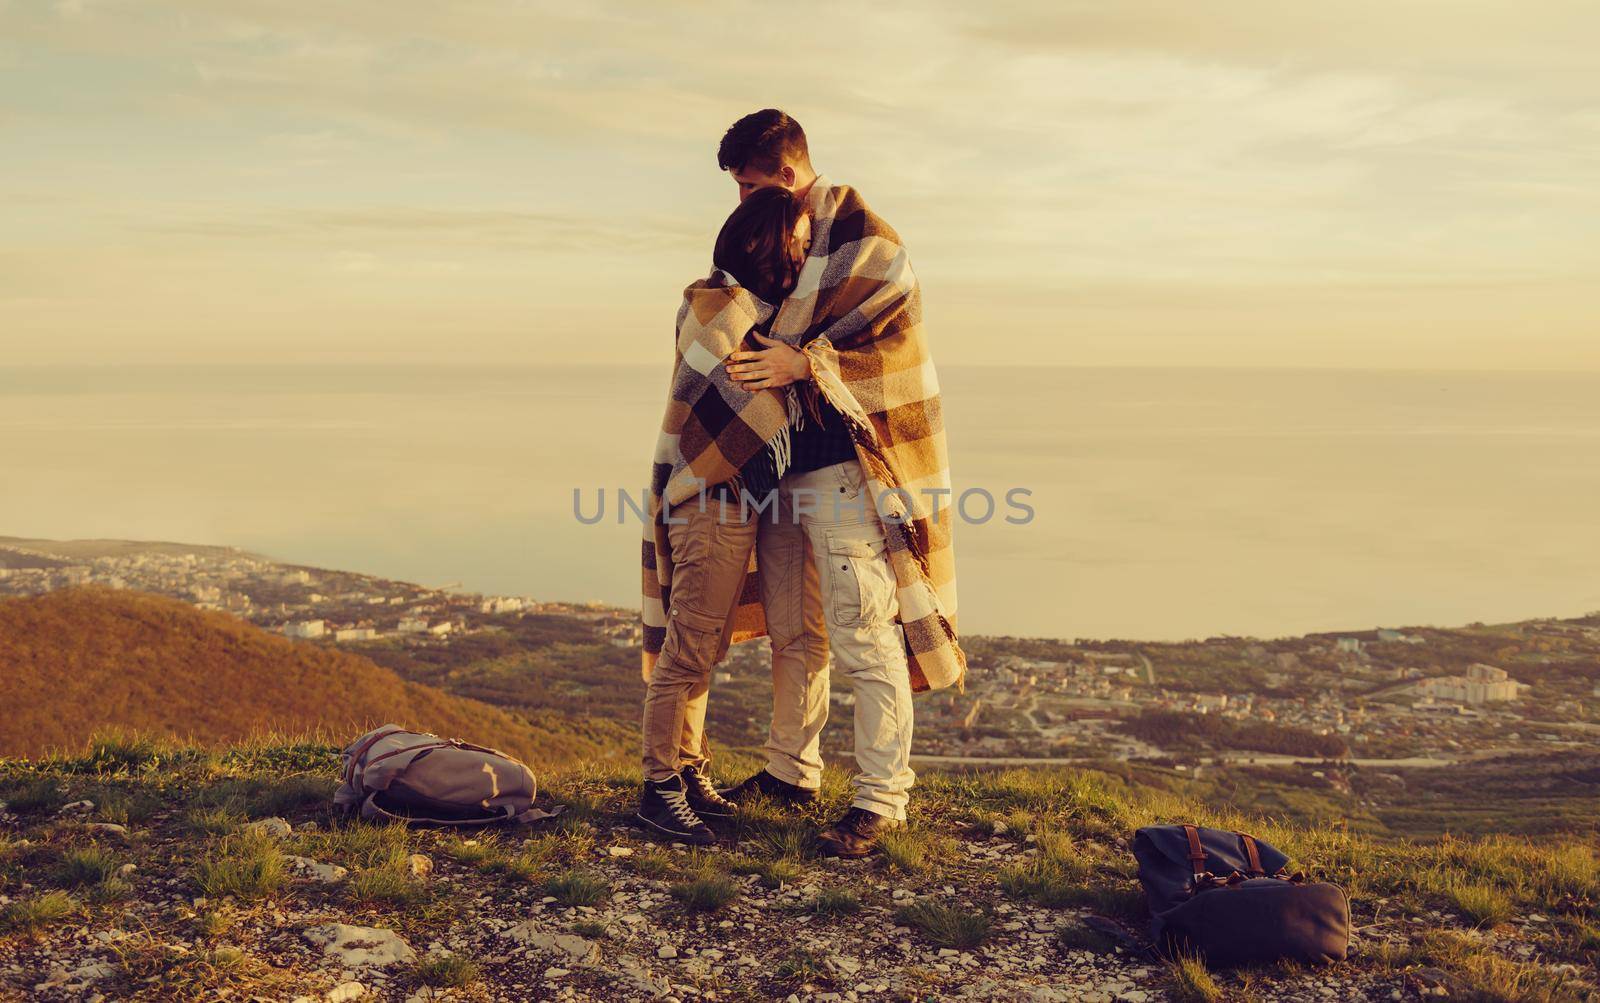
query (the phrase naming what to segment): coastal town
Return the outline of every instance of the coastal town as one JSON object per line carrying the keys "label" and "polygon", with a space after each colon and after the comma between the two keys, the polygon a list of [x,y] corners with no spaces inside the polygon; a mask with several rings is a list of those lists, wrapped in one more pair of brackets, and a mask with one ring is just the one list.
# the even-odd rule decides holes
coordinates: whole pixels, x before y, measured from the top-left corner
{"label": "coastal town", "polygon": [[[1217,638],[1174,643],[969,637],[966,642],[971,668],[964,690],[928,694],[918,700],[918,753],[958,761],[1114,759],[1167,762],[1196,769],[1208,763],[1333,760],[1444,762],[1492,754],[1552,751],[1593,742],[1600,723],[1600,616],[1574,620],[1539,620],[1507,627],[1403,630],[1385,628],[1283,639]],[[596,649],[593,687],[607,690],[612,716],[627,717],[639,630],[634,611],[600,604],[543,601],[521,596],[486,596],[338,571],[290,565],[233,549],[165,544],[54,544],[49,541],[0,540],[0,595],[24,595],[77,586],[140,590],[183,599],[201,608],[224,611],[299,641],[348,647],[393,665],[424,656],[432,666],[465,664],[479,653],[472,640],[505,634],[530,619],[565,631],[562,643]],[[748,714],[722,708],[723,726],[745,731],[728,739],[759,744],[762,722],[755,709],[767,684],[767,645],[758,641],[735,646],[714,679]],[[834,680],[831,737],[848,745],[848,681]],[[530,671],[537,671],[537,651],[528,651]]]}

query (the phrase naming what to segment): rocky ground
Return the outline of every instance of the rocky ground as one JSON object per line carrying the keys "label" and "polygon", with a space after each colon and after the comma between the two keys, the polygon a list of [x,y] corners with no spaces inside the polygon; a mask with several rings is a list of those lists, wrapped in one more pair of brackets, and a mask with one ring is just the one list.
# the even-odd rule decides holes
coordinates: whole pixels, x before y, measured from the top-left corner
{"label": "rocky ground", "polygon": [[[332,750],[300,747],[141,762],[130,754],[85,764],[1,764],[0,999],[471,1000],[1036,1000],[1040,1001],[1528,999],[1593,1000],[1595,854],[1582,845],[1539,874],[1524,860],[1525,898],[1483,878],[1486,855],[1460,856],[1461,874],[1478,873],[1484,900],[1421,891],[1449,885],[1422,872],[1369,889],[1350,879],[1359,931],[1349,961],[1320,971],[1285,967],[1208,974],[1202,965],[1158,962],[1127,938],[1141,928],[1125,835],[1150,813],[1179,809],[1083,774],[1031,773],[924,778],[912,827],[881,856],[858,862],[822,861],[811,851],[815,824],[848,800],[844,778],[830,775],[823,802],[806,817],[759,805],[710,851],[657,845],[624,823],[635,780],[624,774],[582,773],[556,778],[555,793],[570,809],[542,827],[462,834],[343,822],[328,810]],[[1293,851],[1338,877],[1352,845],[1306,832]],[[1449,868],[1451,857],[1435,852],[1430,866]]]}

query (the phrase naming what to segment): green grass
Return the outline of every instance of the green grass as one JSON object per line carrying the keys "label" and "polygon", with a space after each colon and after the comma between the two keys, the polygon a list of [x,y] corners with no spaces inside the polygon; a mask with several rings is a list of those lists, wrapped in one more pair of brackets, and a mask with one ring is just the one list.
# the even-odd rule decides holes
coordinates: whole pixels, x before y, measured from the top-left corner
{"label": "green grass", "polygon": [[73,914],[77,908],[77,903],[63,891],[53,891],[32,898],[13,901],[0,908],[0,935],[18,932],[33,934]]}
{"label": "green grass", "polygon": [[999,873],[999,885],[1008,896],[1049,907],[1088,906],[1100,886],[1096,883],[1103,869],[1090,857],[1080,852],[1068,835],[1048,832],[1036,836],[1037,853],[1024,860],[1004,866]]}
{"label": "green grass", "polygon": [[729,876],[708,869],[686,880],[672,885],[670,890],[671,896],[690,911],[708,913],[720,911],[739,896],[738,886]]}
{"label": "green grass", "polygon": [[1455,908],[1477,928],[1492,928],[1510,921],[1515,914],[1515,908],[1511,900],[1504,892],[1485,884],[1457,883],[1449,889],[1448,895]]}
{"label": "green grass", "polygon": [[195,870],[195,883],[203,895],[209,898],[220,898],[231,895],[244,900],[256,899],[273,894],[283,886],[286,876],[283,855],[273,838],[247,831],[224,837],[210,854],[198,864]]}
{"label": "green grass", "polygon": [[474,839],[462,839],[458,837],[452,837],[442,847],[444,853],[456,862],[464,865],[481,869],[489,869],[500,866],[505,856],[504,849],[493,835]]}
{"label": "green grass", "polygon": [[424,886],[408,872],[387,868],[374,868],[354,872],[345,883],[344,888],[350,899],[357,903],[369,905],[408,905],[420,901],[426,894]]}
{"label": "green grass", "polygon": [[164,756],[173,752],[171,743],[135,733],[114,730],[97,734],[91,738],[88,751],[82,758],[70,764],[69,769],[100,774],[130,773],[156,767]]}
{"label": "green grass", "polygon": [[594,905],[610,896],[609,881],[600,873],[582,869],[570,869],[552,877],[545,882],[544,888],[545,894],[554,897],[559,903],[570,906]]}
{"label": "green grass", "polygon": [[862,902],[856,893],[847,889],[824,889],[813,898],[799,906],[801,910],[824,916],[838,916],[853,915],[862,909]]}
{"label": "green grass", "polygon": [[99,884],[115,877],[121,862],[116,855],[95,843],[82,847],[70,848],[64,852],[56,869],[55,877],[58,883],[72,888]]}
{"label": "green grass", "polygon": [[38,777],[19,780],[0,787],[0,801],[4,802],[9,811],[22,815],[54,810],[66,803],[66,798],[55,779],[47,777]]}
{"label": "green grass", "polygon": [[878,843],[882,860],[890,869],[906,873],[921,873],[928,870],[937,863],[947,860],[953,855],[953,844],[947,839],[931,834],[924,830],[908,827],[887,830]]}
{"label": "green grass", "polygon": [[[599,904],[610,890],[603,872],[621,872],[677,883],[685,924],[713,926],[717,899],[755,883],[786,888],[814,878],[834,886],[801,900],[791,893],[774,912],[834,933],[890,920],[864,877],[926,891],[948,882],[957,893],[909,903],[896,914],[924,947],[980,945],[990,933],[981,897],[994,889],[1016,902],[1138,920],[1143,906],[1123,841],[1135,825],[1178,818],[1254,833],[1292,854],[1294,867],[1346,886],[1359,910],[1376,906],[1380,932],[1349,964],[1350,971],[1377,971],[1397,985],[1407,969],[1438,968],[1459,982],[1459,1000],[1571,1003],[1582,996],[1573,979],[1593,979],[1592,959],[1600,952],[1600,843],[1592,835],[1395,839],[1357,825],[1307,825],[1219,807],[1222,792],[1156,767],[1111,763],[1101,769],[928,773],[918,787],[916,827],[894,835],[877,862],[840,868],[814,863],[814,833],[849,802],[848,777],[828,775],[822,801],[799,813],[758,804],[739,819],[740,852],[702,855],[646,848],[629,857],[597,858],[593,850],[636,798],[637,771],[596,769],[554,775],[548,785],[584,804],[583,816],[531,830],[461,836],[328,818],[321,798],[337,767],[337,749],[327,745],[253,745],[207,753],[159,747],[151,758],[134,741],[75,759],[0,762],[0,797],[19,818],[0,841],[0,893],[14,899],[0,910],[0,935],[35,933],[76,913],[51,939],[80,923],[98,931],[123,913],[115,903],[132,895],[208,899],[197,911],[181,902],[149,914],[158,943],[129,949],[129,970],[115,989],[155,998],[290,998],[306,971],[279,968],[249,953],[265,909],[250,901],[282,893],[284,909],[342,912],[347,920],[395,927],[414,945],[446,942],[453,924],[470,920],[475,899],[511,896],[530,903],[544,893],[567,905]],[[1222,987],[1227,999],[1294,997],[1310,973],[1273,968],[1230,975]],[[835,991],[848,989],[816,958],[790,947],[763,962],[784,971],[782,997],[812,979]],[[287,852],[350,868],[351,878],[339,888],[287,883],[280,861]],[[1117,951],[1116,939],[1064,912],[1048,951]],[[139,822],[125,841],[85,832],[79,819],[56,819],[58,805],[86,797],[98,804],[88,820]],[[296,832],[275,842],[243,831],[243,823],[266,814],[295,816]],[[953,835],[1008,849],[1004,866],[952,853]],[[924,998],[947,987],[929,968],[907,966],[904,993]],[[555,922],[585,937],[607,936],[603,918],[558,911]],[[407,857],[420,849],[439,863],[440,881],[411,879]],[[1493,934],[1469,933],[1535,913],[1550,918]],[[1170,989],[1182,976],[1168,973],[1156,988],[1170,996],[1202,989]],[[131,884],[115,873],[119,859],[138,864]],[[173,876],[192,875],[193,889],[164,885]],[[168,950],[173,938],[189,941],[190,957]],[[1528,959],[1504,949],[1513,942],[1533,947]],[[1413,939],[1406,945],[1382,937],[1398,929]],[[1578,966],[1564,985],[1556,963]],[[298,825],[309,816],[322,827],[306,833]],[[1003,842],[990,836],[997,821],[1005,825]],[[729,999],[754,999],[729,986]],[[357,907],[382,914],[361,921]]]}
{"label": "green grass", "polygon": [[815,980],[825,973],[825,959],[821,954],[806,948],[799,948],[792,951],[780,960],[774,969],[774,975],[779,981],[791,985],[797,985]]}
{"label": "green grass", "polygon": [[489,864],[485,869],[497,873],[501,873],[531,883],[536,882],[547,870],[551,861],[551,855],[545,847],[530,847]]}
{"label": "green grass", "polygon": [[814,858],[817,852],[816,838],[817,824],[804,819],[796,819],[786,813],[757,804],[748,808],[739,821],[739,837],[741,846],[762,857],[801,861]]}
{"label": "green grass", "polygon": [[196,935],[204,940],[214,940],[233,928],[236,918],[231,911],[223,909],[209,909],[194,916],[193,924]]}
{"label": "green grass", "polygon": [[242,811],[233,806],[223,805],[212,807],[198,807],[190,809],[185,815],[185,824],[193,831],[200,834],[217,835],[233,832],[248,820]]}
{"label": "green grass", "polygon": [[655,849],[627,858],[629,869],[643,877],[659,879],[671,874],[677,869],[676,857],[666,850]]}
{"label": "green grass", "polygon": [[1222,989],[1216,982],[1200,958],[1190,955],[1179,955],[1169,964],[1169,983],[1168,994],[1174,1003],[1220,1003],[1227,998]]}
{"label": "green grass", "polygon": [[991,933],[992,922],[985,913],[944,905],[930,899],[920,899],[897,910],[895,916],[898,923],[917,929],[931,942],[939,946],[966,949],[978,946],[985,942]]}
{"label": "green grass", "polygon": [[739,855],[735,855],[728,862],[729,869],[736,874],[746,875],[753,874],[758,876],[759,883],[765,888],[774,889],[799,880],[805,874],[805,868],[800,862],[787,858],[779,858],[775,860],[766,860]]}
{"label": "green grass", "polygon": [[89,901],[95,904],[106,904],[121,901],[133,893],[133,885],[128,881],[119,877],[111,877],[88,887],[86,895]]}
{"label": "green grass", "polygon": [[1485,950],[1481,941],[1446,931],[1429,931],[1408,953],[1410,961],[1439,968],[1449,973],[1460,983],[1461,991],[1452,993],[1448,998],[1469,1003],[1586,1003],[1593,997],[1583,995],[1565,976],[1505,958],[1491,950]]}
{"label": "green grass", "polygon": [[412,969],[411,976],[414,984],[434,988],[465,988],[477,982],[481,976],[481,967],[469,958],[452,954],[435,954],[419,960]]}
{"label": "green grass", "polygon": [[230,946],[205,947],[190,951],[163,942],[148,932],[110,944],[125,977],[142,987],[138,998],[156,1000],[188,1000],[236,998],[278,998],[295,986],[295,977],[236,947]]}

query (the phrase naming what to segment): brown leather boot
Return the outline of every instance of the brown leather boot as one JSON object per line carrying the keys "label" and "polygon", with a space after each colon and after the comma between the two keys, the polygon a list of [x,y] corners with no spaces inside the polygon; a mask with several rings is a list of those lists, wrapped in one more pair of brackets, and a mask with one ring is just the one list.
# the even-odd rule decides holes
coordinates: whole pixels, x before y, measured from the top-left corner
{"label": "brown leather boot", "polygon": [[904,823],[859,807],[850,807],[838,822],[818,835],[818,849],[821,856],[854,859],[866,857],[875,851],[883,834],[890,830],[903,827]]}

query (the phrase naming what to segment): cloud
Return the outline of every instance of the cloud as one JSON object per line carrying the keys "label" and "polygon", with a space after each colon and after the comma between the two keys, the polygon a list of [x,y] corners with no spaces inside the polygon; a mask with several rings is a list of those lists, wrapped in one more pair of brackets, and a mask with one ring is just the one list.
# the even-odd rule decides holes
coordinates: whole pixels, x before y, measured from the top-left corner
{"label": "cloud", "polygon": [[522,212],[497,209],[463,209],[393,206],[328,209],[295,208],[267,211],[246,207],[222,214],[207,214],[202,207],[144,207],[137,216],[121,221],[129,230],[201,239],[253,240],[267,242],[366,242],[434,247],[450,246],[568,253],[592,251],[617,252],[644,252],[698,246],[690,234],[661,222],[644,219],[606,219],[569,214]]}
{"label": "cloud", "polygon": [[[386,277],[446,274],[473,288],[487,319],[522,317],[529,293],[513,276],[535,266],[550,310],[576,317],[603,276],[630,323],[702,267],[732,191],[711,160],[719,132],[744,110],[777,103],[806,121],[821,168],[860,187],[907,239],[924,278],[974,288],[1064,290],[1117,287],[1181,300],[1189,291],[1407,286],[1492,287],[1571,280],[1600,273],[1594,164],[1600,161],[1600,88],[1587,49],[1600,7],[1558,0],[1527,8],[1484,2],[1311,5],[1244,0],[1208,5],[1151,0],[990,5],[826,2],[804,13],[638,3],[244,0],[100,0],[65,18],[47,5],[7,6],[0,42],[0,120],[9,153],[0,193],[12,205],[53,205],[0,218],[0,254],[45,245],[94,267],[136,273],[153,262],[248,261],[294,289],[344,275],[363,296]],[[986,307],[997,325],[1036,323],[1039,312],[1000,298]],[[1571,298],[1571,318],[1541,321],[1579,338],[1583,313]],[[1453,322],[1439,300],[1425,300],[1435,327]],[[1271,301],[1283,324],[1296,322],[1286,296]],[[1415,337],[1407,317],[1391,336]],[[254,305],[245,284],[224,287]]]}

